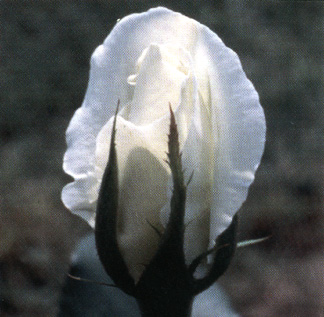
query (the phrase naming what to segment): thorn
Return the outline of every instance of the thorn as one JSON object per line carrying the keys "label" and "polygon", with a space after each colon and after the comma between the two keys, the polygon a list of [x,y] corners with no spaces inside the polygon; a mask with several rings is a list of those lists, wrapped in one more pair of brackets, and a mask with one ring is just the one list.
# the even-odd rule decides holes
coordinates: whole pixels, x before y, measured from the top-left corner
{"label": "thorn", "polygon": [[166,159],[163,160],[163,161],[168,164],[169,168],[170,166],[170,161]]}
{"label": "thorn", "polygon": [[115,284],[111,284],[102,282],[95,281],[74,276],[68,273],[67,272],[67,276],[72,279],[83,282],[97,284],[97,285],[101,285],[105,286],[118,288]]}
{"label": "thorn", "polygon": [[247,247],[248,246],[257,244],[265,241],[269,239],[270,237],[271,239],[271,235],[263,238],[261,238],[248,240],[242,241],[237,243],[237,248]]}
{"label": "thorn", "polygon": [[158,228],[149,222],[150,221],[146,219],[146,221],[150,226],[158,235],[161,239],[162,235],[162,234]]}
{"label": "thorn", "polygon": [[198,219],[195,217],[193,218],[187,222],[185,224],[186,229],[190,224],[196,220]]}
{"label": "thorn", "polygon": [[188,187],[188,186],[192,180],[194,175],[194,171],[193,170],[187,182],[186,186]]}

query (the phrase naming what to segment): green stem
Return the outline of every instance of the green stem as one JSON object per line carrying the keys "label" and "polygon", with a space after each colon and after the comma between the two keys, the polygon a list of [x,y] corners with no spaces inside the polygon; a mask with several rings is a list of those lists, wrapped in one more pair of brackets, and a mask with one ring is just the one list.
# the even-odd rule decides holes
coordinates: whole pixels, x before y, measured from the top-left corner
{"label": "green stem", "polygon": [[149,292],[142,297],[137,299],[141,312],[143,317],[190,317],[192,308],[193,297],[189,294],[187,294],[183,289],[183,294],[174,294],[168,292],[164,293],[162,289],[157,293],[153,294]]}

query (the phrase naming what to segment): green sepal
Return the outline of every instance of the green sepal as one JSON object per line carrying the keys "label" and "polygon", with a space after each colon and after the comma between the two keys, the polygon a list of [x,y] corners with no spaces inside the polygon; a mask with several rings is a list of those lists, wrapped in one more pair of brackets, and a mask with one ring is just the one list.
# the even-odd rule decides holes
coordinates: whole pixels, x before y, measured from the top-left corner
{"label": "green sepal", "polygon": [[119,250],[117,239],[118,196],[119,198],[118,181],[118,169],[116,148],[115,143],[116,125],[118,106],[116,112],[113,125],[108,163],[104,172],[100,189],[97,205],[95,227],[95,234],[96,246],[100,260],[107,273],[112,279],[116,285],[126,293],[130,295],[134,293],[135,284],[134,280],[131,276],[124,260]]}
{"label": "green sepal", "polygon": [[136,286],[136,298],[142,311],[142,315],[151,317],[154,316],[189,316],[194,295],[192,291],[191,279],[185,262],[184,247],[184,234],[185,228],[184,219],[185,211],[186,189],[182,167],[178,133],[173,111],[170,106],[170,117],[171,117],[169,138],[168,143],[168,163],[171,170],[173,181],[173,189],[171,201],[171,210],[168,223],[162,235],[158,249],[156,253],[142,274],[139,281]]}

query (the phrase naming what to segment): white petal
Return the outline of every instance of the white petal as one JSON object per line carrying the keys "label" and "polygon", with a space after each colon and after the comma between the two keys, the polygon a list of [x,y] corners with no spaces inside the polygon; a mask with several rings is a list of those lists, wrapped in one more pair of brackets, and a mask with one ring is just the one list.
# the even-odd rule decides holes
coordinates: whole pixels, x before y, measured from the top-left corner
{"label": "white petal", "polygon": [[265,120],[263,110],[259,102],[258,95],[251,82],[247,79],[237,55],[223,44],[217,36],[207,28],[202,26],[199,36],[198,49],[194,59],[198,62],[197,67],[208,74],[210,86],[206,89],[204,98],[210,101],[213,131],[217,141],[214,159],[215,163],[213,201],[211,215],[211,228],[210,237],[212,241],[223,231],[228,227],[234,215],[247,197],[248,188],[254,179],[254,174],[260,162],[264,147],[265,137]]}
{"label": "white petal", "polygon": [[137,125],[145,125],[150,123],[169,113],[169,104],[178,105],[180,97],[181,89],[183,82],[187,76],[188,69],[179,70],[174,64],[176,59],[180,64],[179,56],[172,56],[166,47],[152,43],[145,51],[145,58],[141,64],[139,72],[136,78],[136,84],[133,98],[129,106],[128,120]]}
{"label": "white petal", "polygon": [[[207,28],[193,20],[163,8],[156,8],[142,14],[134,14],[123,19],[118,23],[102,45],[92,55],[89,85],[82,108],[77,111],[67,131],[68,148],[64,161],[64,170],[78,180],[80,185],[75,181],[76,191],[89,187],[91,189],[84,196],[73,194],[75,196],[84,197],[84,201],[79,202],[74,206],[88,206],[91,212],[91,204],[93,191],[90,179],[95,171],[95,155],[96,139],[99,132],[113,114],[118,98],[124,106],[120,114],[128,119],[126,109],[135,95],[134,83],[139,79],[135,77],[129,78],[129,76],[136,74],[138,69],[136,63],[143,51],[153,43],[183,48],[191,54],[195,74],[203,101],[211,118],[213,133],[212,147],[215,153],[213,171],[214,188],[210,219],[210,235],[211,241],[228,226],[234,214],[246,198],[248,187],[253,180],[255,171],[258,166],[263,150],[265,130],[264,115],[259,103],[258,96],[252,85],[246,78],[236,54],[226,47],[218,37]],[[66,196],[74,190],[64,190],[63,201],[68,204],[73,199]],[[151,141],[158,145],[157,137],[151,136]],[[199,123],[195,129],[199,132]],[[132,85],[127,82],[128,78]]]}
{"label": "white petal", "polygon": [[212,175],[213,171],[213,149],[215,140],[212,134],[211,126],[209,121],[210,117],[201,98],[198,98],[194,115],[194,119],[187,139],[183,151],[183,166],[185,170],[187,178],[193,173],[193,176],[187,188],[186,211],[185,222],[186,220],[185,243],[185,253],[188,264],[196,257],[208,248],[210,231],[209,233],[210,216],[212,197],[213,179]]}
{"label": "white petal", "polygon": [[75,214],[81,217],[87,221],[90,225],[94,227],[95,216],[94,212],[96,204],[96,200],[93,200],[93,197],[97,198],[98,186],[98,180],[93,176],[86,175],[83,177],[78,177],[74,182],[67,185],[63,188],[62,194],[62,198],[67,208],[74,211]]}
{"label": "white petal", "polygon": [[[119,176],[119,199],[118,222],[118,240],[120,249],[132,276],[137,280],[142,272],[144,268],[143,264],[148,264],[155,252],[159,242],[159,237],[152,226],[154,226],[161,229],[159,216],[159,212],[166,200],[166,185],[169,172],[164,161],[166,158],[166,140],[162,139],[157,139],[158,144],[151,142],[147,142],[147,137],[151,132],[149,128],[140,128],[120,117],[117,119],[116,132],[116,142]],[[98,149],[97,154],[98,160],[98,164],[102,165],[100,169],[105,168],[105,159],[103,156],[107,156],[107,138],[111,133],[112,122],[109,122],[100,133],[98,139]]]}
{"label": "white petal", "polygon": [[90,120],[89,109],[81,108],[76,111],[67,131],[67,142],[68,148],[64,156],[63,169],[69,174],[75,178],[74,182],[65,186],[62,192],[62,200],[66,207],[75,213],[81,215],[87,221],[93,223],[95,208],[94,200],[97,199],[97,192],[95,189],[99,180],[94,178],[94,162],[95,142],[92,141],[96,139],[97,129],[101,126],[94,120]]}
{"label": "white petal", "polygon": [[[87,188],[87,175],[92,175],[95,171],[95,155],[96,139],[99,132],[109,119],[113,116],[118,98],[122,105],[127,105],[131,101],[134,91],[134,86],[128,84],[127,78],[131,75],[136,73],[136,62],[145,48],[152,43],[167,44],[171,46],[181,47],[190,50],[195,44],[198,23],[181,15],[164,8],[156,8],[142,14],[133,14],[124,18],[116,25],[103,44],[98,47],[92,55],[89,83],[82,107],[76,111],[67,130],[67,140],[68,148],[65,154],[63,167],[65,172],[75,178],[82,178],[83,184],[80,188]],[[68,196],[70,191],[65,190],[62,195],[63,204],[71,206],[68,202],[73,198]],[[89,206],[89,211],[94,212],[93,207],[89,205],[89,195],[80,192],[80,198],[84,197],[84,204]],[[76,190],[80,187],[76,184]]]}

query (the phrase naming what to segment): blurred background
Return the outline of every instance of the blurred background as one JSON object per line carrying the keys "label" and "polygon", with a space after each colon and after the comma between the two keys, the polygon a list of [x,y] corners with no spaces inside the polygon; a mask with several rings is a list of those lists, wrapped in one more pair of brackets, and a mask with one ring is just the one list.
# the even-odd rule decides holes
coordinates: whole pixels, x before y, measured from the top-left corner
{"label": "blurred background", "polygon": [[175,1],[131,0],[90,0],[86,1],[68,0],[61,1],[41,0],[29,1],[1,0],[0,73],[0,267],[1,315],[6,316],[56,316],[60,292],[69,264],[71,253],[76,243],[89,229],[83,221],[71,215],[60,202],[60,191],[71,179],[62,172],[62,159],[65,149],[65,130],[75,110],[81,105],[87,86],[90,56],[94,50],[106,37],[118,19],[134,12],[143,12],[154,6],[162,5],[191,17],[208,26],[222,38],[226,45],[238,53],[245,71],[259,93],[267,121],[267,140],[265,153],[248,198],[241,209],[239,240],[271,236],[266,242],[238,250],[229,270],[219,281],[231,298],[234,307],[243,316],[324,316],[324,268],[323,163],[324,145],[322,140],[324,116],[324,3],[320,1],[180,0]]}

